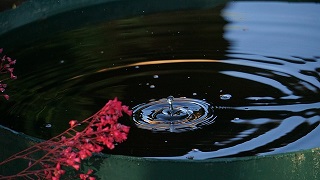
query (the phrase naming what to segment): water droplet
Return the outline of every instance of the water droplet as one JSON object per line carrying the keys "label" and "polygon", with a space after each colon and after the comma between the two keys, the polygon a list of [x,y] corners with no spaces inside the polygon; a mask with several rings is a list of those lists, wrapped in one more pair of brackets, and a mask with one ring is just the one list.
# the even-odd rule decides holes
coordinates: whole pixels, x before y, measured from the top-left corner
{"label": "water droplet", "polygon": [[195,96],[198,94],[196,93],[191,94],[194,96]]}
{"label": "water droplet", "polygon": [[155,88],[155,85],[150,85],[151,90],[152,89]]}
{"label": "water droplet", "polygon": [[234,123],[240,123],[244,121],[240,120],[240,118],[235,118],[232,120],[230,121]]}
{"label": "water droplet", "polygon": [[62,64],[66,61],[62,60],[61,59],[60,64]]}
{"label": "water droplet", "polygon": [[103,51],[99,52],[102,54],[105,52]]}
{"label": "water droplet", "polygon": [[137,69],[141,68],[139,66],[135,66],[136,70]]}
{"label": "water droplet", "polygon": [[174,97],[172,96],[168,96],[167,98],[167,102],[171,105],[173,102]]}
{"label": "water droplet", "polygon": [[230,94],[222,94],[221,96],[220,94],[220,99],[223,100],[228,100],[233,96]]}
{"label": "water droplet", "polygon": [[53,126],[49,123],[44,126],[47,128],[51,128]]}
{"label": "water droplet", "polygon": [[160,77],[158,75],[154,75],[153,78],[155,78],[155,79]]}

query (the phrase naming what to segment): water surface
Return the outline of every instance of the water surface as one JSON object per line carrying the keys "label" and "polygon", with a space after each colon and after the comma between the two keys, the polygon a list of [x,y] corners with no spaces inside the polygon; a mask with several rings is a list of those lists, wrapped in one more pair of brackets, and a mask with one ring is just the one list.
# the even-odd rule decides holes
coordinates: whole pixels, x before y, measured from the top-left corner
{"label": "water surface", "polygon": [[20,79],[12,81],[7,89],[11,96],[10,101],[1,103],[1,124],[30,135],[42,138],[49,138],[67,129],[69,119],[85,119],[101,108],[107,100],[117,97],[125,104],[132,107],[138,104],[151,102],[171,95],[175,97],[184,97],[203,100],[212,105],[216,118],[214,123],[196,130],[178,133],[163,132],[159,133],[135,127],[134,121],[126,120],[122,122],[132,127],[127,141],[108,153],[147,157],[203,159],[225,157],[272,154],[319,147],[320,143],[318,139],[320,115],[320,35],[320,3],[254,2],[232,2],[198,10],[181,10],[137,16],[130,18],[93,23],[59,32],[49,34],[33,41],[21,43],[7,53],[17,58],[16,73]]}

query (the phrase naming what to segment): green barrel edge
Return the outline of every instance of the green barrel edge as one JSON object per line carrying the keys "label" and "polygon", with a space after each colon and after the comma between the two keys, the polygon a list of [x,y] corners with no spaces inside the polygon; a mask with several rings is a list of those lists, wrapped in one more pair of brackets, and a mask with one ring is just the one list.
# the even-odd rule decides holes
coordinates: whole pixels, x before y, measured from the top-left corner
{"label": "green barrel edge", "polygon": [[[92,169],[95,171],[94,175],[100,179],[118,180],[127,179],[133,180],[154,179],[213,179],[218,180],[235,179],[239,180],[243,179],[247,180],[256,179],[262,180],[266,179],[283,180],[281,179],[292,180],[303,180],[320,179],[320,149],[316,148],[302,151],[274,155],[242,157],[236,158],[219,158],[207,160],[169,160],[146,158],[126,156],[116,155],[95,155],[83,162],[82,169]],[[3,161],[11,155],[35,144],[41,141],[41,140],[14,131],[0,125],[0,161]],[[12,174],[15,168],[4,166],[0,166],[0,174]],[[20,165],[26,166],[21,163],[13,165],[15,167]]]}
{"label": "green barrel edge", "polygon": [[[253,179],[294,179],[301,180],[320,179],[319,172],[320,148],[311,149],[295,152],[274,155],[262,156],[255,156],[236,158],[219,158],[207,160],[166,160],[125,156],[115,155],[96,155],[84,162],[83,168],[91,168],[95,170],[95,175],[100,179],[140,179],[214,179],[218,180],[223,179],[244,179],[248,180]],[[57,0],[53,1],[45,0],[30,0],[15,9],[0,13],[0,35],[3,35],[13,30],[28,24],[62,13],[89,6],[98,6],[103,3],[122,3],[126,5],[117,10],[122,16],[114,14],[115,18],[141,14],[141,9],[147,9],[149,13],[165,11],[177,9],[185,9],[211,7],[227,1],[221,0],[189,0],[182,3],[178,0],[148,0],[150,1],[142,0],[133,1],[121,0]],[[11,155],[35,144],[41,140],[14,131],[0,125],[0,161],[4,160]],[[15,168],[0,167],[0,174],[9,174]],[[126,6],[132,3],[138,3],[140,10]],[[18,167],[18,164],[13,165]]]}

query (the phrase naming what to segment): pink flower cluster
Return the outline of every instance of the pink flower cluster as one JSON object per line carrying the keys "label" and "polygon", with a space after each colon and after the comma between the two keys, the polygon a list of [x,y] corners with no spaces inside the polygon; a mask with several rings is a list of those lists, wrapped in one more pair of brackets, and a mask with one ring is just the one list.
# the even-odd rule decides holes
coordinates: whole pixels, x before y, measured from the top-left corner
{"label": "pink flower cluster", "polygon": [[[1,58],[0,56],[1,61],[0,66],[0,74],[5,74],[10,73],[10,78],[10,79],[15,79],[18,77],[13,74],[14,68],[11,66],[14,65],[16,62],[16,60],[13,60],[9,57],[5,55],[4,54]],[[0,80],[0,91],[2,94],[5,90],[7,86],[7,84],[4,84],[3,81],[7,80],[8,78]],[[5,94],[0,95],[7,99],[7,100],[9,99],[9,95]],[[0,48],[0,54],[2,54],[3,50],[3,48]]]}
{"label": "pink flower cluster", "polygon": [[[80,170],[81,161],[89,157],[94,153],[98,153],[102,151],[106,145],[110,150],[114,148],[116,143],[120,143],[127,139],[130,127],[118,123],[118,119],[123,116],[123,112],[131,117],[132,111],[115,98],[114,100],[110,100],[103,108],[94,115],[83,121],[79,122],[75,120],[71,120],[69,123],[71,127],[63,133],[45,142],[38,144],[11,157],[5,161],[5,163],[19,158],[28,159],[30,163],[26,169],[16,175],[4,178],[10,179],[11,177],[18,178],[33,179],[31,178],[58,180],[67,172],[61,167],[71,167],[76,170]],[[87,173],[79,175],[81,180],[94,180],[95,178],[91,176],[93,170],[89,169]],[[42,151],[46,152],[42,158],[38,159],[31,159],[33,153],[37,153],[38,151]],[[41,170],[31,171],[31,168],[40,165],[43,169]]]}
{"label": "pink flower cluster", "polygon": [[[110,100],[93,118],[87,127],[81,132],[77,132],[73,137],[69,138],[65,136],[61,136],[60,142],[64,148],[61,152],[56,152],[58,157],[57,160],[57,164],[55,169],[52,173],[48,172],[47,171],[46,178],[55,180],[60,178],[64,171],[60,169],[60,165],[70,166],[79,171],[81,160],[86,158],[92,156],[93,153],[97,153],[101,152],[105,148],[102,146],[106,146],[110,149],[113,149],[115,147],[115,143],[120,143],[127,139],[127,136],[129,132],[130,127],[118,123],[118,119],[123,116],[123,112],[130,116],[132,115],[132,111],[126,106],[123,106],[122,103],[115,98],[114,100]],[[93,171],[89,169],[88,174],[80,174],[80,179],[88,179],[92,180],[96,178],[90,177],[90,175]],[[71,120],[69,123],[72,129],[73,128],[86,122],[79,123],[75,120]]]}

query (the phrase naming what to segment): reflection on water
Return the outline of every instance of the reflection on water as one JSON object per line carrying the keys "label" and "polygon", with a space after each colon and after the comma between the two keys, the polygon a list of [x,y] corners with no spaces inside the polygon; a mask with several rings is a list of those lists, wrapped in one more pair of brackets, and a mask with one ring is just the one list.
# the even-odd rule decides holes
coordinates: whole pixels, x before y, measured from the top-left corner
{"label": "reflection on water", "polygon": [[156,133],[135,127],[134,122],[129,121],[124,123],[132,126],[128,140],[110,153],[118,154],[167,158],[187,158],[202,159],[231,156],[261,155],[293,151],[320,146],[317,136],[319,134],[320,108],[319,94],[320,90],[320,37],[317,33],[320,29],[319,17],[320,5],[315,3],[257,2],[232,2],[224,5],[198,10],[172,11],[92,24],[44,37],[39,40],[21,45],[11,51],[19,61],[15,68],[19,79],[10,85],[11,101],[0,106],[1,123],[12,128],[37,137],[48,138],[61,132],[67,128],[69,119],[84,119],[99,109],[108,100],[116,96],[126,104],[132,107],[136,105],[164,98],[169,95],[202,100],[211,104],[214,108],[215,122],[198,130],[176,133]]}

